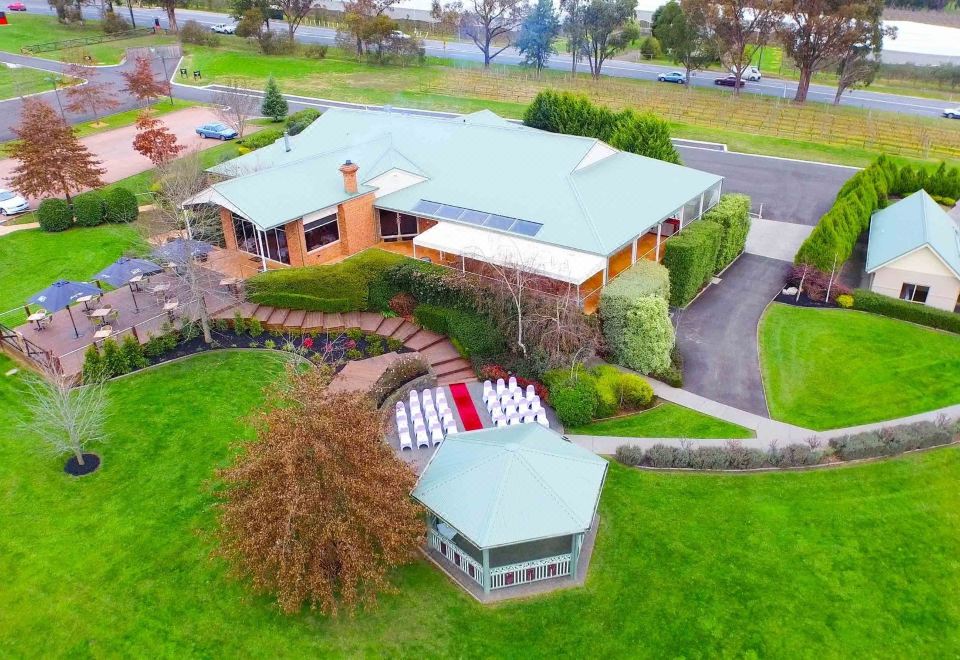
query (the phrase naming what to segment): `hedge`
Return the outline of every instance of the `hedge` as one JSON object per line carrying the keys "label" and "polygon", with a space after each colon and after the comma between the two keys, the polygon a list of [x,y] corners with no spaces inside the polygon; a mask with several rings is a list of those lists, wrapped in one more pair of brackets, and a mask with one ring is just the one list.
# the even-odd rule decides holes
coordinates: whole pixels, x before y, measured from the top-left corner
{"label": "hedge", "polygon": [[270,145],[283,136],[283,130],[271,128],[259,131],[237,141],[237,144],[247,148],[252,151]]}
{"label": "hedge", "polygon": [[956,423],[952,428],[945,423],[941,424],[925,421],[915,423],[885,428],[879,431],[872,431],[838,437],[830,440],[830,445],[842,461],[885,456],[891,456],[918,449],[933,447],[950,443],[957,432]]}
{"label": "hedge", "polygon": [[731,264],[744,250],[751,223],[749,213],[751,206],[751,200],[749,196],[741,194],[728,194],[722,196],[718,204],[705,213],[701,220],[714,222],[721,227],[722,231],[715,269],[718,273]]}
{"label": "hedge", "polygon": [[105,207],[105,221],[112,223],[129,223],[135,221],[139,214],[139,205],[135,194],[126,188],[122,187],[115,187],[104,192],[103,196]]}
{"label": "hedge", "polygon": [[652,402],[654,394],[651,386],[641,377],[609,365],[600,365],[588,370],[578,367],[573,373],[567,368],[551,370],[545,373],[543,381],[550,393],[550,403],[562,423],[567,426],[582,426],[597,418],[608,417],[624,411],[633,411],[647,407]]}
{"label": "hedge", "polygon": [[960,314],[898,299],[862,289],[858,289],[853,292],[853,309],[869,312],[926,326],[960,334]]}
{"label": "hedge", "polygon": [[604,293],[614,296],[630,298],[648,295],[655,295],[661,297],[665,300],[669,300],[670,288],[670,274],[664,266],[654,261],[647,259],[641,259],[610,282],[603,289]]}
{"label": "hedge", "polygon": [[595,419],[598,402],[597,393],[592,379],[581,378],[576,381],[550,388],[550,403],[562,424],[572,427],[582,426]]}
{"label": "hedge", "polygon": [[456,308],[449,308],[427,304],[420,304],[414,311],[414,317],[418,324],[435,332],[446,335],[459,347],[466,357],[474,357],[481,361],[498,355],[504,350],[503,340],[491,320],[485,316],[475,312]]}
{"label": "hedge", "polygon": [[722,228],[715,222],[701,220],[694,223],[664,244],[664,252],[663,265],[667,267],[670,275],[670,304],[677,307],[682,307],[688,304],[709,281],[714,274],[722,235]]}
{"label": "hedge", "polygon": [[73,200],[73,209],[76,225],[86,227],[91,227],[99,225],[103,223],[105,218],[105,205],[103,195],[98,191],[92,190],[77,196]]}
{"label": "hedge", "polygon": [[370,288],[390,267],[409,259],[403,256],[377,249],[369,249],[336,264],[303,267],[269,271],[256,275],[247,281],[248,297],[251,301],[262,305],[311,311],[334,312],[359,311],[368,309]]}
{"label": "hedge", "polygon": [[286,120],[286,125],[289,135],[293,136],[299,134],[321,115],[319,111],[313,108],[306,108],[289,115]]}
{"label": "hedge", "polygon": [[671,351],[675,342],[675,333],[669,315],[667,300],[669,293],[669,282],[660,283],[669,277],[666,268],[648,260],[641,270],[651,273],[651,277],[635,277],[631,271],[625,272],[602,291],[599,306],[603,332],[608,347],[616,363],[645,374],[669,370]]}
{"label": "hedge", "polygon": [[625,445],[618,446],[615,456],[618,461],[629,466],[642,466],[658,468],[672,468],[702,470],[742,470],[775,467],[796,467],[816,464],[829,452],[814,449],[804,444],[793,444],[767,451],[755,448],[748,448],[733,440],[722,447],[712,446],[700,446],[693,449],[657,444],[647,449]]}
{"label": "hedge", "polygon": [[50,198],[40,202],[37,211],[37,217],[41,230],[48,232],[61,232],[71,227],[73,219],[70,208],[65,200],[54,198]]}

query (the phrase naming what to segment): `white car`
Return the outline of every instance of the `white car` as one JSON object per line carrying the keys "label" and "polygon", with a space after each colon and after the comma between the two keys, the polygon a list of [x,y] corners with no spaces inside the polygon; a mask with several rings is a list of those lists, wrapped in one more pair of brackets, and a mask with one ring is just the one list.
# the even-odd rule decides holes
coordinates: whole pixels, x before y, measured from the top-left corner
{"label": "white car", "polygon": [[14,191],[4,189],[0,189],[0,215],[4,216],[8,216],[28,211],[30,207],[26,199]]}
{"label": "white car", "polygon": [[236,29],[236,25],[222,23],[212,26],[211,30],[215,33],[224,34],[235,34]]}
{"label": "white car", "polygon": [[943,111],[942,116],[951,119],[960,119],[960,107],[956,107],[954,108],[948,108]]}
{"label": "white car", "polygon": [[390,36],[395,39],[400,40],[406,40],[410,39],[410,35],[407,34],[399,30],[395,30],[391,32]]}
{"label": "white car", "polygon": [[[751,81],[760,81],[762,77],[762,74],[757,66],[748,66],[743,72],[742,77],[741,75],[742,80]],[[731,69],[731,73],[735,75],[737,70]]]}

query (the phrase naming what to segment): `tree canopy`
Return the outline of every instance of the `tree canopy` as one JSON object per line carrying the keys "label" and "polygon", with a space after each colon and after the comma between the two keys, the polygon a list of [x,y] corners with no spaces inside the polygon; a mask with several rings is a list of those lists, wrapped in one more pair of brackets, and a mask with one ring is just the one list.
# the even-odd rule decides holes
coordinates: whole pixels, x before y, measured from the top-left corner
{"label": "tree canopy", "polygon": [[546,66],[550,57],[556,53],[555,40],[559,33],[560,25],[558,14],[551,0],[538,0],[523,20],[517,42],[517,49],[524,58],[524,63],[535,68],[538,74]]}

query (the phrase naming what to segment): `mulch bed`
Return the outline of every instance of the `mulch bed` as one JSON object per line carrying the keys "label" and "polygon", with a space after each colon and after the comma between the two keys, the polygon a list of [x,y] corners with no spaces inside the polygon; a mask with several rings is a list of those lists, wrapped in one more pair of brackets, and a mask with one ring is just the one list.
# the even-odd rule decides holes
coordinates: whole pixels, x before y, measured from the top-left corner
{"label": "mulch bed", "polygon": [[89,474],[97,470],[101,463],[101,459],[97,454],[91,453],[82,453],[84,462],[82,466],[75,456],[71,456],[69,460],[65,463],[64,471],[71,476],[78,477]]}
{"label": "mulch bed", "polygon": [[781,291],[774,300],[778,302],[793,306],[813,308],[836,308],[840,307],[836,303],[832,302],[817,301],[810,298],[805,292],[800,294],[799,299],[796,294],[790,295],[786,295]]}

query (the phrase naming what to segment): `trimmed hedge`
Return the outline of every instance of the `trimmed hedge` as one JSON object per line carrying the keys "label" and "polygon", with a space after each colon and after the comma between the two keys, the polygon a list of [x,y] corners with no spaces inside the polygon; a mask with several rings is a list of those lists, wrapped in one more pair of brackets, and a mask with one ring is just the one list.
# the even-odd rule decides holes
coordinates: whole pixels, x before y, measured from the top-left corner
{"label": "trimmed hedge", "polygon": [[369,293],[372,284],[378,281],[388,269],[408,259],[403,256],[377,249],[369,249],[336,264],[276,270],[260,273],[247,281],[248,299],[259,304],[300,310],[330,312],[360,311],[369,309]]}
{"label": "trimmed hedge", "polygon": [[749,213],[751,206],[751,200],[749,196],[741,194],[728,194],[722,196],[718,203],[703,215],[702,220],[714,222],[722,228],[722,233],[714,272],[719,272],[731,264],[744,250],[751,223]]}
{"label": "trimmed hedge", "polygon": [[259,131],[237,141],[238,145],[245,147],[252,151],[270,145],[283,136],[283,130],[271,128]]}
{"label": "trimmed hedge", "polygon": [[322,114],[317,110],[312,108],[306,108],[289,115],[286,120],[286,125],[289,135],[293,136],[299,134]]}
{"label": "trimmed hedge", "polygon": [[414,311],[414,318],[420,325],[437,333],[447,335],[458,347],[465,356],[483,360],[499,355],[504,349],[503,341],[492,321],[485,316],[471,311],[426,304],[420,304]]}
{"label": "trimmed hedge", "polygon": [[578,367],[571,376],[570,369],[558,369],[545,372],[543,381],[550,393],[550,403],[561,422],[566,426],[581,426],[597,418],[609,417],[624,411],[633,411],[647,407],[652,402],[654,394],[651,386],[641,376],[620,370],[610,365],[599,365],[589,370]]}
{"label": "trimmed hedge", "polygon": [[673,468],[703,470],[742,470],[775,467],[796,467],[816,464],[829,452],[813,449],[805,444],[792,444],[782,448],[774,448],[769,451],[744,447],[740,442],[732,441],[722,447],[712,446],[701,446],[693,449],[657,444],[647,449],[622,445],[616,449],[615,457],[618,461],[629,466],[642,466],[658,468]]}
{"label": "trimmed hedge", "polygon": [[585,378],[580,378],[579,380],[555,387],[550,387],[550,403],[562,424],[573,427],[585,425],[595,418],[598,405],[598,397],[593,381]]}
{"label": "trimmed hedge", "polygon": [[138,218],[139,212],[139,205],[135,194],[126,188],[122,187],[118,187],[107,190],[103,193],[103,197],[105,208],[105,221],[112,223],[129,223],[134,221]]}
{"label": "trimmed hedge", "polygon": [[916,423],[885,428],[878,431],[872,431],[838,437],[830,440],[829,444],[835,451],[837,456],[843,460],[850,460],[897,455],[908,451],[947,444],[952,441],[957,432],[956,425],[952,428],[945,424],[923,421]]}
{"label": "trimmed hedge", "polygon": [[688,304],[709,281],[714,274],[723,232],[721,226],[714,222],[701,220],[694,223],[664,244],[664,252],[663,265],[667,267],[670,275],[670,304],[676,307],[682,307]]}
{"label": "trimmed hedge", "polygon": [[652,261],[643,260],[611,282],[601,293],[599,308],[603,332],[609,349],[616,363],[646,374],[664,371],[669,368],[671,351],[675,342],[675,334],[669,315],[667,300],[669,296],[669,273],[665,267]]}
{"label": "trimmed hedge", "polygon": [[50,198],[40,202],[37,211],[37,217],[41,230],[48,232],[58,232],[63,231],[71,227],[73,220],[72,214],[69,206],[65,200],[54,198]]}
{"label": "trimmed hedge", "polygon": [[105,218],[105,204],[103,196],[99,191],[91,190],[74,198],[73,203],[73,209],[76,225],[86,227],[91,227],[99,225],[103,223]]}
{"label": "trimmed hedge", "polygon": [[960,334],[960,314],[939,309],[916,303],[906,301],[862,289],[858,289],[853,292],[853,308],[859,310],[906,321],[929,327]]}
{"label": "trimmed hedge", "polygon": [[611,296],[630,298],[649,295],[655,295],[669,301],[670,287],[670,274],[664,266],[654,261],[647,259],[640,259],[632,266],[623,272],[607,284],[603,291]]}

